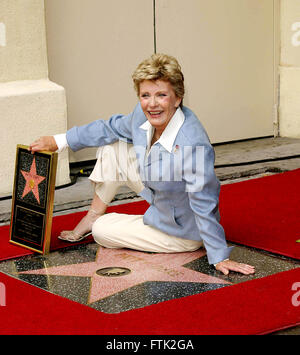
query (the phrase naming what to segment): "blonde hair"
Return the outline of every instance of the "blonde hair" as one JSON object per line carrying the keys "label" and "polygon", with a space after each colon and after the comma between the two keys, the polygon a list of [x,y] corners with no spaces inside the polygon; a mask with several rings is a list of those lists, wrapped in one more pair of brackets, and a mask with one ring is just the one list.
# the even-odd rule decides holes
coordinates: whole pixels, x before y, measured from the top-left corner
{"label": "blonde hair", "polygon": [[154,54],[149,58],[140,63],[134,72],[132,76],[134,84],[134,88],[139,96],[139,91],[141,82],[145,80],[158,80],[169,81],[172,86],[177,97],[183,99],[185,91],[184,84],[184,77],[180,66],[178,62],[174,57],[164,54]]}

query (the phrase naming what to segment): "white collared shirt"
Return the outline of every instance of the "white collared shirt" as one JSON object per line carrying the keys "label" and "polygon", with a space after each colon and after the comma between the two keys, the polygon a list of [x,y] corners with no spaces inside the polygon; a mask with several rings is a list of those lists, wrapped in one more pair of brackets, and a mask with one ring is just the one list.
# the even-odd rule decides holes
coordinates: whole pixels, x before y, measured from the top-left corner
{"label": "white collared shirt", "polygon": [[54,138],[58,147],[58,148],[57,152],[61,152],[68,148],[68,144],[66,136],[66,133],[61,133],[63,134],[58,134],[54,135]]}
{"label": "white collared shirt", "polygon": [[[160,137],[153,145],[160,143],[168,152],[172,152],[173,145],[179,130],[184,122],[185,117],[180,107],[179,107],[169,122],[167,126],[162,133]],[[147,131],[147,156],[151,150],[151,143],[153,136],[154,132],[154,128],[147,119],[147,121],[139,127]]]}

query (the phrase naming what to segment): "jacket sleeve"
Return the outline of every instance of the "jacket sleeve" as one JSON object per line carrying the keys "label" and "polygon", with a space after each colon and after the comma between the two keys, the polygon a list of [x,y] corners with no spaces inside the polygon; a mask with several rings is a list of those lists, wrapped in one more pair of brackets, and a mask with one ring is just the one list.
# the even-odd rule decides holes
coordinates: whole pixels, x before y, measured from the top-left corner
{"label": "jacket sleeve", "polygon": [[208,144],[201,146],[194,146],[184,158],[184,179],[186,183],[186,189],[188,193],[190,206],[194,214],[197,227],[206,249],[209,264],[215,264],[228,258],[233,247],[227,247],[224,230],[219,221],[219,200],[220,184],[215,174],[214,167],[215,154],[213,148]]}
{"label": "jacket sleeve", "polygon": [[89,147],[97,147],[102,146],[113,143],[118,140],[122,140],[128,143],[132,143],[132,131],[131,127],[134,110],[131,114],[127,115],[115,115],[111,116],[109,120],[104,120],[100,119],[83,126],[76,126],[67,131],[66,135],[69,147],[74,151],[77,151],[84,148]]}

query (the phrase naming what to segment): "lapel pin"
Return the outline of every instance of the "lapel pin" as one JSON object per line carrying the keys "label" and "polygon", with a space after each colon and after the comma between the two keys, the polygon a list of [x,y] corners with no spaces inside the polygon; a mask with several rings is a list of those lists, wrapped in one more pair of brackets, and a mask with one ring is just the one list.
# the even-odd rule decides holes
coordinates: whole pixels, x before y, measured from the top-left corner
{"label": "lapel pin", "polygon": [[177,153],[179,149],[179,145],[176,145],[173,150],[173,153]]}

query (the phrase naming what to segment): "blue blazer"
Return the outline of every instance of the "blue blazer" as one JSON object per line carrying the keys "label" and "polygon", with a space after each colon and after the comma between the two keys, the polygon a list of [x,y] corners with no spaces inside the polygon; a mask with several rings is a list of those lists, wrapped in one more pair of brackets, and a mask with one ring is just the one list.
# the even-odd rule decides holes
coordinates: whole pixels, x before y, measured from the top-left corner
{"label": "blue blazer", "polygon": [[199,241],[203,241],[206,250],[209,263],[215,264],[229,257],[232,247],[227,247],[224,230],[219,222],[219,210],[218,206],[219,200],[220,184],[214,172],[215,155],[206,132],[199,120],[191,110],[185,107],[182,108],[185,119],[175,139],[172,152],[167,151],[162,145],[156,144],[156,149],[147,156],[146,152],[147,146],[146,131],[140,127],[147,119],[142,110],[139,103],[130,115],[114,115],[108,120],[98,120],[84,126],[74,127],[67,131],[67,140],[71,149],[75,151],[88,147],[96,147],[111,144],[118,140],[122,140],[133,144],[137,157],[141,177],[145,187],[140,195],[148,201],[150,206],[144,215],[144,223],[154,227],[168,234],[187,239]]}

